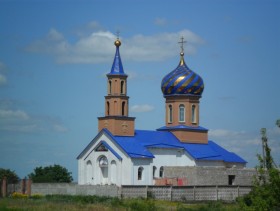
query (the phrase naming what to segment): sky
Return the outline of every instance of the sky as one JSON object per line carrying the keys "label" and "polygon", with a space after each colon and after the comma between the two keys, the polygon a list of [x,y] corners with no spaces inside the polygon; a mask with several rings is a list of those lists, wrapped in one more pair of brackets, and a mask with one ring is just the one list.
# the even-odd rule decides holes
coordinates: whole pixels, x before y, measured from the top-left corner
{"label": "sky", "polygon": [[104,116],[104,97],[107,91],[106,74],[110,72],[115,52],[114,42],[118,33],[121,41],[120,53],[125,72],[128,76],[129,116],[136,117],[136,129],[154,130],[165,125],[165,102],[160,87],[162,78],[177,67],[180,57],[180,37],[184,37],[187,42],[185,46],[185,60],[190,69],[199,74],[204,80],[205,88],[200,101],[200,125],[209,129],[209,138],[228,150],[236,153],[248,162],[247,167],[254,167],[259,163],[255,155],[262,153],[260,128],[266,128],[269,145],[276,164],[280,165],[280,128],[276,126],[276,120],[280,118],[280,97],[279,93],[280,75],[280,1],[264,0],[212,0],[192,0],[155,1],[135,0],[76,1],[70,0],[0,0],[0,168],[7,168],[13,170],[23,179],[37,167],[58,164],[67,168],[76,182],[78,167],[76,158],[93,138],[97,135],[97,117]]}

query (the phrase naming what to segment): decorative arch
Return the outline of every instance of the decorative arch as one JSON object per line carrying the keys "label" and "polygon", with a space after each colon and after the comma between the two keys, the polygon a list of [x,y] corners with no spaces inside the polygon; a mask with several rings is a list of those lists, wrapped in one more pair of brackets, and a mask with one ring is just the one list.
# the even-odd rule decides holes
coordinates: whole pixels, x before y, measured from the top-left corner
{"label": "decorative arch", "polygon": [[117,182],[117,164],[115,160],[111,161],[111,182],[112,184],[116,184]]}
{"label": "decorative arch", "polygon": [[91,184],[93,179],[93,170],[92,163],[89,159],[86,163],[86,184]]}
{"label": "decorative arch", "polygon": [[192,105],[191,110],[191,119],[192,123],[197,123],[196,116],[196,105]]}
{"label": "decorative arch", "polygon": [[143,179],[143,174],[144,168],[142,166],[138,168],[138,180],[143,180],[144,178]]}
{"label": "decorative arch", "polygon": [[110,115],[110,104],[108,100],[107,103],[107,115]]}
{"label": "decorative arch", "polygon": [[120,89],[121,93],[121,94],[125,94],[125,90],[124,92],[125,88],[124,85],[125,83],[122,79],[121,84],[121,91]]}
{"label": "decorative arch", "polygon": [[185,106],[182,104],[180,104],[179,107],[179,122],[185,122]]}
{"label": "decorative arch", "polygon": [[122,105],[122,116],[125,116],[125,102],[123,100]]}
{"label": "decorative arch", "polygon": [[168,123],[172,123],[173,121],[173,110],[172,105],[169,105],[168,108]]}
{"label": "decorative arch", "polygon": [[165,167],[161,166],[159,172],[159,176],[161,179],[164,175],[164,168]]}
{"label": "decorative arch", "polygon": [[113,81],[109,80],[109,94],[113,93],[112,92],[112,82]]}
{"label": "decorative arch", "polygon": [[153,166],[153,178],[157,177],[156,176],[156,170],[157,170],[156,166]]}

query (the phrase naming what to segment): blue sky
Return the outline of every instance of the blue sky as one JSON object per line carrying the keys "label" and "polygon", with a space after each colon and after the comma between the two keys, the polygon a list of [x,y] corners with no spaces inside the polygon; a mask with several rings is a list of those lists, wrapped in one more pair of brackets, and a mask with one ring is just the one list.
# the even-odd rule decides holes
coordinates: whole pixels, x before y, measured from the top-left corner
{"label": "blue sky", "polygon": [[116,32],[120,31],[121,46],[120,51],[125,72],[129,75],[128,82],[128,94],[130,98],[130,116],[136,117],[136,128],[154,130],[164,125],[165,112],[164,108],[165,104],[160,88],[161,79],[178,65],[180,48],[178,42],[183,35],[187,41],[185,48],[185,60],[188,66],[204,79],[205,89],[200,102],[200,114],[201,126],[208,128],[210,138],[225,148],[238,154],[248,161],[248,167],[254,167],[257,163],[256,154],[261,152],[261,140],[260,129],[265,126],[276,164],[280,164],[280,128],[276,128],[275,121],[280,118],[280,98],[279,94],[280,72],[280,1],[230,1],[143,1],[72,1],[0,0],[0,167],[12,169],[21,177],[27,176],[35,167],[57,164],[64,166],[71,171],[77,181],[77,164],[76,157],[97,134],[97,117],[104,115],[104,97],[106,93],[106,74],[110,71],[115,51],[114,41],[116,37]]}

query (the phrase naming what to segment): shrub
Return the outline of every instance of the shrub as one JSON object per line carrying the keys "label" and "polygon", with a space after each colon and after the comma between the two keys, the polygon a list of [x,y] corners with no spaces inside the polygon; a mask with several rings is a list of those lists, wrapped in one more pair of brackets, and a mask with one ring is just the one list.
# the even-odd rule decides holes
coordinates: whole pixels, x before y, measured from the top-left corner
{"label": "shrub", "polygon": [[28,197],[28,195],[27,194],[23,194],[18,192],[13,192],[15,193],[12,193],[11,197],[15,199],[27,199]]}

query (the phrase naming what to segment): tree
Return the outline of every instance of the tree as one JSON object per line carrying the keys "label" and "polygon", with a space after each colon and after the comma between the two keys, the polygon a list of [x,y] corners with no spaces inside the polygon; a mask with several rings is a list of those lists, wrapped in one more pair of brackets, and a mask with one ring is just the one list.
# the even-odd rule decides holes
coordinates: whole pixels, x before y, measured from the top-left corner
{"label": "tree", "polygon": [[274,162],[270,152],[271,152],[266,140],[264,144],[264,148],[266,156],[264,160],[260,155],[257,155],[259,162],[259,166],[256,167],[258,173],[254,181],[252,191],[246,196],[240,199],[240,205],[244,208],[251,208],[254,210],[276,210],[280,209],[280,172],[277,167],[273,165]]}
{"label": "tree", "polygon": [[73,179],[71,175],[72,173],[70,172],[64,167],[55,164],[54,166],[40,167],[36,167],[33,172],[28,175],[31,180],[35,183],[69,183],[73,181]]}
{"label": "tree", "polygon": [[14,184],[18,182],[19,181],[19,177],[18,176],[15,172],[10,170],[11,169],[6,169],[0,168],[0,180],[4,179],[5,176],[7,178],[7,182],[10,184]]}

